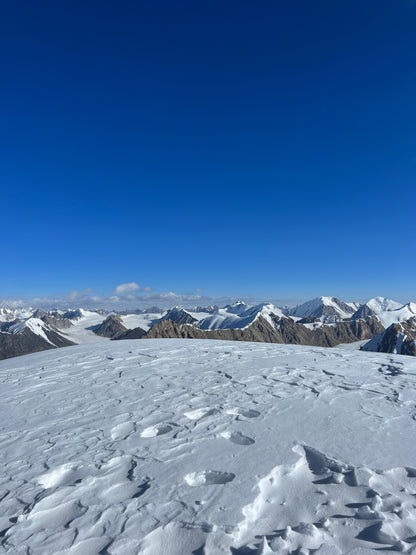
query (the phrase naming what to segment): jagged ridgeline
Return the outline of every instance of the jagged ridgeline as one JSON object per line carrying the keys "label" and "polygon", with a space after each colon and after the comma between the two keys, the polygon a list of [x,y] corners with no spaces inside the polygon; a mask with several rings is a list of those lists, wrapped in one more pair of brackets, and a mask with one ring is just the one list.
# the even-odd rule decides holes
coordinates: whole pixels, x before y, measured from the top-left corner
{"label": "jagged ridgeline", "polygon": [[120,313],[79,309],[66,311],[58,310],[45,311],[41,310],[0,308],[0,358],[7,358],[38,351],[77,344],[108,340],[161,338],[215,339],[332,347],[342,344],[363,342],[356,347],[366,350],[412,355],[416,355],[416,303],[404,304],[380,296],[363,304],[343,301],[334,297],[320,297],[291,308],[280,308],[268,302],[250,306],[241,301],[221,308],[216,306],[183,308],[178,306],[164,311],[156,307]]}

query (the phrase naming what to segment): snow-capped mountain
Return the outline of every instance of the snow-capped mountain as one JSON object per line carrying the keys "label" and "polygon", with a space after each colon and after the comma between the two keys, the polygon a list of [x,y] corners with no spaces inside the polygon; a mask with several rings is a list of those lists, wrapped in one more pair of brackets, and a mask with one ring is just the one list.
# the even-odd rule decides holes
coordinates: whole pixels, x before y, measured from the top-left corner
{"label": "snow-capped mountain", "polygon": [[272,319],[275,318],[279,319],[285,316],[281,310],[271,304],[262,303],[253,307],[248,307],[244,302],[240,302],[233,305],[228,306],[222,309],[219,309],[211,315],[203,319],[198,323],[197,327],[204,330],[227,329],[241,329],[247,327],[260,317],[264,318],[272,325]]}
{"label": "snow-capped mountain", "polygon": [[195,323],[199,320],[193,316],[190,312],[186,310],[181,307],[175,307],[168,310],[166,314],[162,318],[162,320],[170,320],[175,322],[179,324],[191,324]]}
{"label": "snow-capped mountain", "polygon": [[416,425],[416,359],[396,355],[301,346],[169,339],[165,340],[115,341],[69,347],[63,351],[36,353],[23,358],[0,361],[0,401],[2,476],[0,503],[0,550],[5,553],[111,555],[229,555],[233,554],[326,555],[414,552],[416,532]]}
{"label": "snow-capped mountain", "polygon": [[110,314],[101,324],[94,329],[94,333],[102,337],[112,338],[116,338],[122,336],[127,332],[127,328],[123,325],[121,316],[117,314]]}
{"label": "snow-capped mountain", "polygon": [[139,338],[186,338],[256,341],[323,346],[331,347],[338,344],[369,340],[395,323],[405,322],[416,315],[416,306],[413,302],[403,306],[393,300],[377,297],[358,307],[356,303],[346,303],[333,297],[320,297],[291,309],[288,313],[270,303],[263,303],[251,306],[240,301],[222,308],[214,307],[188,309],[181,307],[175,307],[164,311],[156,308],[154,312],[136,310],[128,314],[108,313],[81,309],[61,311],[17,310],[4,308],[0,310],[0,359],[63,345],[88,343],[105,340]]}
{"label": "snow-capped mountain", "polygon": [[352,319],[366,318],[372,315],[378,315],[382,313],[396,310],[402,307],[402,304],[387,298],[381,297],[377,297],[370,300],[364,304],[360,306],[356,312],[352,315]]}
{"label": "snow-capped mountain", "polygon": [[337,319],[348,319],[352,316],[359,306],[357,303],[346,303],[334,297],[319,297],[309,301],[308,301],[295,307],[289,311],[289,315],[298,318],[318,318],[324,321],[334,321]]}
{"label": "snow-capped mountain", "polygon": [[382,312],[391,311],[395,310],[401,307],[403,303],[399,303],[391,299],[386,298],[382,297],[375,297],[363,305],[368,307],[372,310],[374,314],[378,314]]}
{"label": "snow-capped mountain", "polygon": [[31,317],[23,321],[5,323],[1,326],[0,339],[0,359],[7,358],[44,350],[73,345],[74,343],[60,334],[57,329],[49,325],[38,318]]}

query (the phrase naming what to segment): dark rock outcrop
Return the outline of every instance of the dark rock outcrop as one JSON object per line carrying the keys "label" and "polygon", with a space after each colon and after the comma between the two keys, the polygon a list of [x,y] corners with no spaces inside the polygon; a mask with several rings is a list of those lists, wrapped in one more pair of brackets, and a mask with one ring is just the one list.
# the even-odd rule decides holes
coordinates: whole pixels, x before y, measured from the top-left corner
{"label": "dark rock outcrop", "polygon": [[68,319],[78,319],[82,317],[82,313],[80,309],[75,309],[77,310],[67,310],[62,316],[63,318]]}
{"label": "dark rock outcrop", "polygon": [[351,317],[352,320],[362,319],[366,319],[370,317],[375,315],[375,312],[366,304],[362,305],[358,309]]}
{"label": "dark rock outcrop", "polygon": [[188,312],[182,308],[178,307],[174,307],[167,312],[162,318],[161,320],[170,320],[178,324],[192,324],[198,321]]}
{"label": "dark rock outcrop", "polygon": [[128,331],[126,327],[122,324],[121,317],[115,314],[110,314],[98,327],[93,330],[95,334],[104,337],[115,339],[123,335]]}
{"label": "dark rock outcrop", "polygon": [[314,346],[333,347],[342,343],[351,343],[357,341],[361,341],[366,339],[370,339],[385,329],[376,317],[370,317],[367,321],[363,320],[345,321],[338,322],[336,325],[330,326],[323,326],[314,330]]}
{"label": "dark rock outcrop", "polygon": [[416,356],[416,317],[400,323],[395,323],[391,325],[385,330],[363,346],[361,350],[389,353],[394,353],[412,356]]}
{"label": "dark rock outcrop", "polygon": [[146,331],[139,327],[136,328],[127,330],[124,334],[118,336],[113,338],[113,340],[118,340],[137,339],[141,339],[146,333]]}
{"label": "dark rock outcrop", "polygon": [[311,316],[307,316],[309,317],[305,317],[298,320],[297,321],[298,324],[304,324],[315,323],[319,323],[321,322],[320,318]]}

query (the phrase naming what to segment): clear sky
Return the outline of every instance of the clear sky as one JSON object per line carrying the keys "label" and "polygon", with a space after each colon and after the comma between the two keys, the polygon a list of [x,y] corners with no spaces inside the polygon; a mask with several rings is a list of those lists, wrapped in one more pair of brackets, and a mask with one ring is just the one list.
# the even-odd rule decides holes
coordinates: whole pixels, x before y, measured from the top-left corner
{"label": "clear sky", "polygon": [[269,299],[302,299],[320,295],[334,295],[350,300],[382,295],[405,300],[415,299],[416,251],[416,1],[404,0],[183,1],[31,1],[2,2],[0,22],[1,62],[0,188],[1,232],[0,298],[61,297],[74,290],[107,297],[119,284],[136,283],[144,292],[131,285],[123,294],[159,296],[170,290],[178,295],[241,296]]}

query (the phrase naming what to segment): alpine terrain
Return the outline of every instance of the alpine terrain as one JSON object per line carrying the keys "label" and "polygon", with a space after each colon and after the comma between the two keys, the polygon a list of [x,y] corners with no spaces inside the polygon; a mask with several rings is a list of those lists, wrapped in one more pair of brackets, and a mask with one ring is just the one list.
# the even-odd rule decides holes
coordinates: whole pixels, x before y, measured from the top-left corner
{"label": "alpine terrain", "polygon": [[357,348],[408,355],[415,355],[416,329],[415,325],[416,307],[414,303],[403,304],[380,297],[372,299],[364,304],[342,301],[334,297],[320,297],[292,308],[279,308],[268,302],[249,306],[241,301],[222,307],[176,307],[163,310],[157,307],[120,313],[80,309],[74,310],[53,310],[46,312],[41,310],[0,308],[0,359],[71,345],[107,340],[167,338],[212,339],[333,347],[340,344],[354,344]]}

